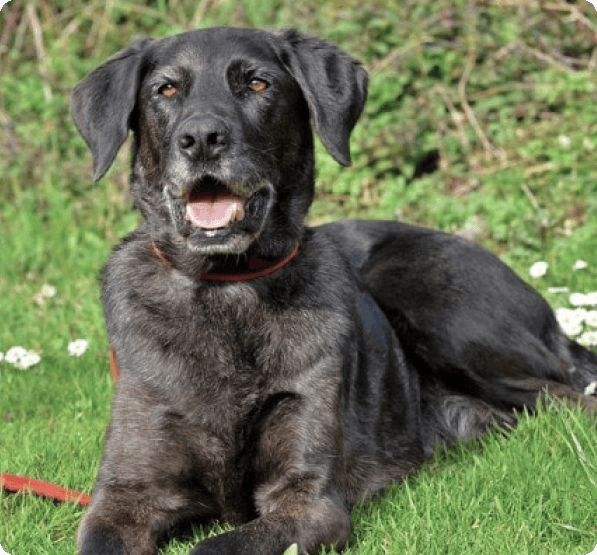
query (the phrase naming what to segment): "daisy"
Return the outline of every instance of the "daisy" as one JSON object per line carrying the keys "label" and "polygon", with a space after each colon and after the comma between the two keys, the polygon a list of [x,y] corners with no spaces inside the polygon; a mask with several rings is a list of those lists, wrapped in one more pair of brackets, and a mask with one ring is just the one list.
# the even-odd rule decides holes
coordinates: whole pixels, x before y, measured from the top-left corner
{"label": "daisy", "polygon": [[589,325],[593,327],[597,327],[597,310],[588,310],[585,317],[585,322]]}
{"label": "daisy", "polygon": [[28,351],[22,347],[18,346],[12,348],[6,353],[5,358],[6,362],[13,364],[20,369],[26,369],[39,363],[41,359],[39,355],[36,353]]}
{"label": "daisy", "polygon": [[564,333],[569,336],[575,336],[581,333],[583,328],[583,324],[587,311],[584,309],[557,308],[555,312],[557,320]]}
{"label": "daisy", "polygon": [[586,331],[579,337],[576,340],[578,343],[586,347],[590,347],[597,346],[597,331]]}
{"label": "daisy", "polygon": [[531,277],[536,278],[541,277],[546,274],[548,267],[548,262],[540,261],[533,264],[530,269],[529,273]]}
{"label": "daisy", "polygon": [[591,304],[591,300],[588,295],[581,293],[571,293],[569,299],[570,303],[574,306],[586,306]]}
{"label": "daisy", "polygon": [[79,357],[83,355],[89,346],[89,342],[83,339],[79,339],[72,342],[68,345],[68,351],[71,356],[75,356]]}
{"label": "daisy", "polygon": [[558,286],[556,287],[549,287],[548,289],[548,293],[552,294],[565,293],[569,293],[569,288],[565,286]]}
{"label": "daisy", "polygon": [[558,138],[559,143],[564,147],[566,147],[570,146],[571,142],[570,138],[564,135],[560,135]]}
{"label": "daisy", "polygon": [[44,284],[39,292],[34,295],[33,299],[38,305],[43,306],[48,298],[54,298],[57,292],[55,287],[47,284]]}

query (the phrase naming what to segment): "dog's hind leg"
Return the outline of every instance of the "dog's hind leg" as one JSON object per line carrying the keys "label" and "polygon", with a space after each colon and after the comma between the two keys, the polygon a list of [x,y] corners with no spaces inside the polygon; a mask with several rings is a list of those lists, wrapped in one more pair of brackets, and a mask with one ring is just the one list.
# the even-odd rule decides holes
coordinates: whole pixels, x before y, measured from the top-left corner
{"label": "dog's hind leg", "polygon": [[556,396],[569,398],[591,408],[594,401],[584,393],[597,378],[597,356],[566,337],[547,302],[493,255],[481,247],[457,237],[415,228],[395,226],[369,247],[368,256],[360,268],[366,287],[387,316],[402,344],[406,354],[418,369],[423,380],[436,380],[446,392],[482,401],[498,410],[532,410],[545,388]]}
{"label": "dog's hind leg", "polygon": [[568,340],[568,350],[571,356],[573,365],[571,368],[572,377],[578,388],[588,395],[597,395],[597,354],[590,350],[585,348],[572,340]]}
{"label": "dog's hind leg", "polygon": [[[429,456],[440,446],[451,447],[461,441],[465,441],[483,435],[493,427],[512,428],[516,422],[515,412],[510,408],[500,408],[474,397],[453,392],[436,383],[422,387],[422,412],[425,442],[425,452]],[[524,406],[532,409],[538,401],[547,402],[555,398],[581,405],[588,411],[597,413],[597,396],[580,393],[571,387],[557,382],[534,379],[512,380],[509,384],[501,383],[500,387],[508,387],[512,393],[519,401],[526,399]]]}
{"label": "dog's hind leg", "polygon": [[515,381],[509,386],[522,392],[527,391],[534,395],[537,400],[548,400],[553,397],[560,399],[567,400],[575,404],[579,404],[591,412],[597,413],[597,397],[591,394],[587,394],[578,391],[572,386],[556,382],[533,379],[528,379],[524,380]]}
{"label": "dog's hind leg", "polygon": [[424,448],[426,454],[429,458],[438,447],[451,447],[462,441],[466,441],[483,435],[493,427],[498,426],[505,428],[514,427],[516,418],[513,410],[500,409],[486,402],[474,397],[450,391],[438,382],[427,382],[422,385],[421,391],[422,405],[422,426],[424,430],[423,436],[425,440]]}

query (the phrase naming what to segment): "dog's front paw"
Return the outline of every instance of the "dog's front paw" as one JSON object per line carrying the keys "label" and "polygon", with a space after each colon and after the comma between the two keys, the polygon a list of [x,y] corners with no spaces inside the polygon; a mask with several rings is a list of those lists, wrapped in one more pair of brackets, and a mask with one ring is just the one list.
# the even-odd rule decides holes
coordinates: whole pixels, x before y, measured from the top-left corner
{"label": "dog's front paw", "polygon": [[[247,551],[242,549],[239,544],[237,535],[233,532],[228,532],[216,537],[210,538],[201,542],[191,551],[190,555],[240,555],[243,553],[250,553]],[[257,553],[253,549],[252,553]]]}
{"label": "dog's front paw", "polygon": [[238,532],[229,532],[219,536],[203,541],[194,548],[190,555],[305,555],[305,551],[300,551],[296,543],[291,546],[286,550],[277,545],[270,544],[265,538],[258,544]]}
{"label": "dog's front paw", "polygon": [[92,530],[85,534],[85,536],[81,539],[79,547],[79,555],[129,555],[125,548],[117,537],[102,530]]}

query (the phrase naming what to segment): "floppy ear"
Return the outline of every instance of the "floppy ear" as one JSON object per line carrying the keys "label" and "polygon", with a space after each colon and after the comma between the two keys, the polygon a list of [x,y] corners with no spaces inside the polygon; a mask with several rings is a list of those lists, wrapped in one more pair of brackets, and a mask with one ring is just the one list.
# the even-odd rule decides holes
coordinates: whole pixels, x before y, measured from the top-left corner
{"label": "floppy ear", "polygon": [[283,61],[300,86],[309,108],[316,132],[332,156],[342,165],[351,165],[349,138],[351,132],[363,109],[367,94],[368,75],[358,61],[352,58],[330,43],[301,33],[295,30],[283,30],[277,36],[285,41],[287,48],[284,49]]}
{"label": "floppy ear", "polygon": [[136,41],[128,47],[114,55],[84,78],[74,89],[71,96],[71,114],[79,131],[87,143],[93,155],[93,177],[96,182],[106,173],[128,135],[130,117],[135,105],[140,79],[141,61],[145,50],[151,39],[144,38]]}

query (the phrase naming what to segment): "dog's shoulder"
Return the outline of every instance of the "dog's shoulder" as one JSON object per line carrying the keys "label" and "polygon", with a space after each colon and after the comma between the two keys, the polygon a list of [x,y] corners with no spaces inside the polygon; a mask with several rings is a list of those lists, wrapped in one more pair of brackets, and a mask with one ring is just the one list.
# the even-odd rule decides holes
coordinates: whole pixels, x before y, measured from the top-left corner
{"label": "dog's shoulder", "polygon": [[323,226],[306,228],[303,239],[301,250],[303,255],[301,262],[305,276],[304,281],[309,284],[310,290],[319,292],[315,296],[325,296],[333,300],[333,306],[347,305],[347,299],[355,294],[357,286],[356,282],[357,278],[350,260],[340,242]]}
{"label": "dog's shoulder", "polygon": [[128,288],[136,289],[148,280],[155,279],[161,268],[167,264],[156,255],[156,247],[142,224],[140,227],[125,237],[121,241],[113,250],[102,271],[102,281],[105,287],[118,286],[119,289]]}

